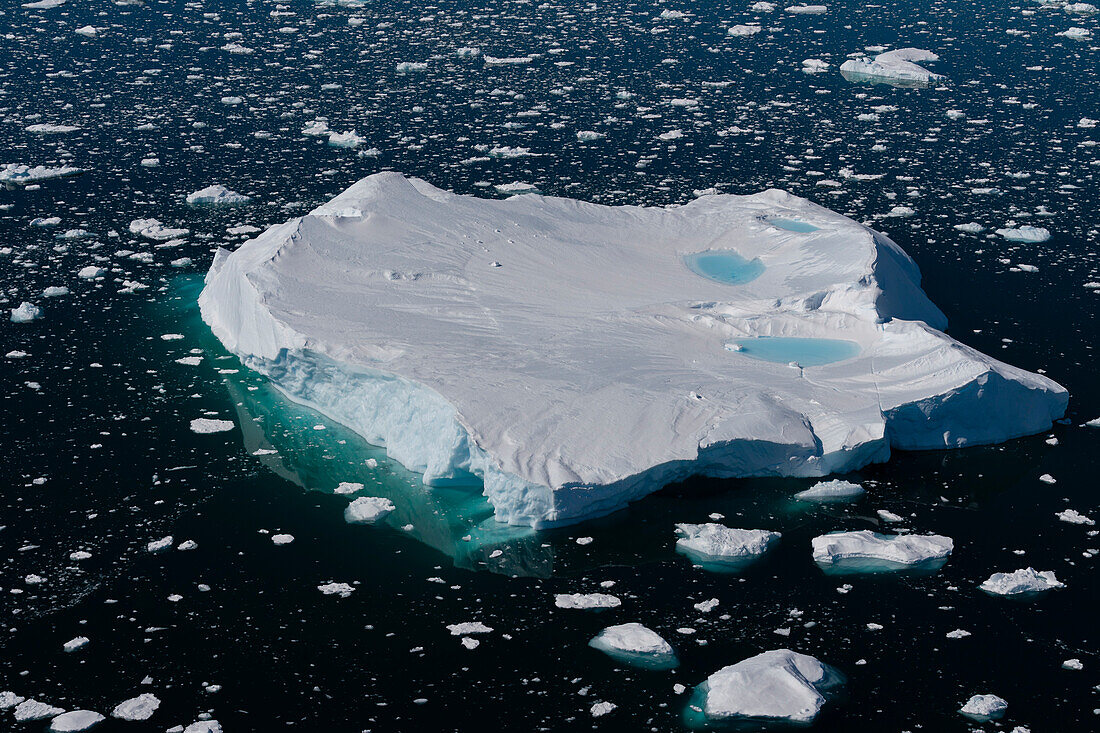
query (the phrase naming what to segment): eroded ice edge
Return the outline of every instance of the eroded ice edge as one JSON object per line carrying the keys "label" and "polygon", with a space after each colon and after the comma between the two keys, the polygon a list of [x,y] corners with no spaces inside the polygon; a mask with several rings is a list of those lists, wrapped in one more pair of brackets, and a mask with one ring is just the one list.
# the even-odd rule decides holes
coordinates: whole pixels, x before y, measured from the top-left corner
{"label": "eroded ice edge", "polygon": [[[532,194],[497,201],[458,196],[393,172],[363,179],[308,215],[271,228],[235,251],[218,250],[199,300],[202,316],[225,346],[290,397],[348,426],[432,485],[481,484],[498,520],[537,528],[605,514],[687,475],[811,477],[852,470],[889,457],[890,448],[927,449],[993,443],[1043,430],[1064,413],[1069,394],[1055,382],[990,358],[942,334],[947,319],[923,294],[916,264],[888,238],[841,215],[775,189],[751,196],[715,195],[670,208],[612,207]],[[757,337],[840,339],[859,345],[852,358],[805,368],[751,358],[726,345]],[[734,285],[703,278],[684,264],[685,256],[709,250],[732,250],[765,268],[750,282]],[[770,224],[777,218],[810,223],[816,230],[796,233]]]}

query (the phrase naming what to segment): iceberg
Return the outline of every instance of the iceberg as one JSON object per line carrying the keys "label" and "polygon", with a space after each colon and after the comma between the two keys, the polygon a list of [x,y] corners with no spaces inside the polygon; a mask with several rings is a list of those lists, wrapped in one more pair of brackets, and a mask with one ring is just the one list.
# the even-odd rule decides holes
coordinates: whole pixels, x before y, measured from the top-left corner
{"label": "iceberg", "polygon": [[672,669],[678,665],[678,661],[671,645],[657,633],[640,623],[628,623],[606,627],[589,642],[589,646],[599,650],[616,660],[629,665],[646,669],[661,670]]}
{"label": "iceberg", "polygon": [[77,176],[83,173],[83,169],[69,166],[52,167],[44,166],[29,166],[21,164],[7,164],[0,167],[0,183],[6,187],[11,188],[33,184],[48,180]]}
{"label": "iceberg", "polygon": [[600,593],[593,593],[587,594],[576,593],[572,594],[555,594],[555,607],[565,609],[592,610],[600,610],[619,607],[622,601],[616,596]]}
{"label": "iceberg", "polygon": [[[305,216],[271,228],[234,251],[218,250],[198,298],[202,317],[222,344],[291,399],[345,425],[432,485],[481,487],[498,521],[537,528],[572,523],[611,512],[670,483],[692,475],[820,477],[888,459],[891,449],[953,448],[998,442],[1047,429],[1065,410],[1069,397],[1060,384],[989,358],[943,334],[947,319],[922,293],[917,265],[886,236],[786,192],[706,196],[679,207],[604,206],[534,194],[489,200],[450,193],[390,171],[367,177]],[[759,344],[766,338],[841,341],[853,344],[840,358],[817,365],[781,364],[726,348],[732,342]],[[684,259],[707,250],[731,250],[764,268],[749,282],[720,282],[694,273]],[[776,220],[806,222],[797,232],[771,225]]]}
{"label": "iceberg", "polygon": [[680,535],[676,543],[676,551],[686,555],[695,564],[706,569],[718,571],[734,571],[742,569],[766,554],[780,540],[780,533],[766,530],[730,528],[720,524],[710,523],[706,524],[676,524],[676,531]]}
{"label": "iceberg", "polygon": [[87,710],[76,710],[63,713],[53,718],[48,728],[49,733],[69,733],[88,730],[97,725],[106,718],[98,712]]}
{"label": "iceberg", "polygon": [[886,83],[896,86],[926,86],[944,79],[944,76],[931,72],[916,63],[939,61],[938,55],[929,51],[913,48],[903,48],[878,54],[873,58],[862,56],[844,62],[840,68],[842,76],[849,81],[866,81]]}
{"label": "iceberg", "polygon": [[794,498],[799,501],[823,503],[853,501],[863,496],[865,492],[861,485],[842,480],[831,480],[833,481],[820,482],[808,489],[795,494]]}
{"label": "iceberg", "polygon": [[762,653],[717,671],[695,690],[685,716],[690,727],[702,727],[714,721],[743,720],[783,721],[804,724],[812,722],[826,702],[825,693],[842,683],[843,679],[837,671],[813,657],[784,649]]}
{"label": "iceberg", "polygon": [[186,203],[190,205],[231,206],[245,204],[251,201],[251,197],[235,192],[220,184],[215,184],[189,194],[186,198]]}
{"label": "iceberg", "polygon": [[1053,571],[1037,571],[1030,567],[1009,573],[994,573],[978,587],[982,590],[992,595],[1031,597],[1048,591],[1065,587],[1064,583],[1058,581]]}
{"label": "iceberg", "polygon": [[1004,699],[996,695],[988,694],[972,696],[959,711],[963,715],[978,722],[986,722],[1001,718],[1007,710],[1008,704]]}
{"label": "iceberg", "polygon": [[905,569],[937,569],[945,564],[953,549],[953,539],[939,535],[886,535],[865,530],[861,531],[833,533],[812,538],[813,560],[824,570],[829,573],[860,572],[887,572]]}

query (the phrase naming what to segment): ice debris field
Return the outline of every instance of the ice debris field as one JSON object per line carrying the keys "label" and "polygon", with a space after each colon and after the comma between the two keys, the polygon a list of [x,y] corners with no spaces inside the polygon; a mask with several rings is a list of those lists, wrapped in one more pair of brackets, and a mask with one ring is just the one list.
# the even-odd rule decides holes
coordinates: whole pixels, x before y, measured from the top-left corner
{"label": "ice debris field", "polygon": [[1047,429],[1066,409],[1069,394],[1057,383],[986,356],[943,334],[947,319],[924,294],[916,264],[891,239],[845,217],[779,190],[748,196],[711,195],[677,207],[605,206],[529,193],[500,201],[456,195],[395,172],[367,176],[307,215],[270,228],[235,251],[218,250],[199,300],[202,315],[224,346],[294,399],[351,428],[433,486],[481,484],[499,522],[542,527],[571,523],[611,512],[674,481],[692,476],[822,476],[889,459],[891,449],[951,448],[997,442]]}

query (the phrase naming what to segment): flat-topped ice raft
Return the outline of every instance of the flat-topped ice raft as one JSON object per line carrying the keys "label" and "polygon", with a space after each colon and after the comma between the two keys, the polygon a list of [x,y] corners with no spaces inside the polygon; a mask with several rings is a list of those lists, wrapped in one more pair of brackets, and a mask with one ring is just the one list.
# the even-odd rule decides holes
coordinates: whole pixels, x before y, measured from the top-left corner
{"label": "flat-topped ice raft", "polygon": [[844,62],[840,68],[842,76],[849,81],[865,81],[885,83],[894,86],[927,86],[943,80],[944,76],[931,72],[916,62],[932,62],[940,60],[937,54],[929,51],[913,48],[903,48],[881,53],[874,57],[861,56]]}
{"label": "flat-topped ice raft", "polygon": [[[233,253],[218,251],[199,301],[204,318],[225,346],[291,397],[350,427],[432,484],[482,484],[498,520],[540,527],[601,515],[686,476],[820,476],[887,459],[891,447],[921,449],[988,443],[1044,430],[1066,409],[1067,393],[1051,380],[1005,365],[943,335],[946,320],[920,289],[917,265],[885,236],[808,201],[775,190],[750,196],[709,195],[677,208],[610,207],[532,194],[494,201],[455,195],[393,172],[367,177],[310,214],[271,228]],[[752,277],[717,279],[692,270],[692,256],[709,251],[738,254],[729,264],[752,263]]]}

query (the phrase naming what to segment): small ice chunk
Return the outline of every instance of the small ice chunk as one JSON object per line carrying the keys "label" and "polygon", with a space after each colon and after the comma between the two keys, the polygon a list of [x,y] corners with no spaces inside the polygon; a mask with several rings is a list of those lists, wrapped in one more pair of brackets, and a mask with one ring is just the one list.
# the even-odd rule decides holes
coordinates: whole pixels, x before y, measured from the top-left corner
{"label": "small ice chunk", "polygon": [[337,595],[344,599],[348,597],[355,591],[354,587],[347,583],[339,582],[330,582],[330,583],[318,585],[317,588],[325,595]]}
{"label": "small ice chunk", "polygon": [[727,32],[728,36],[741,37],[746,37],[754,35],[758,33],[762,30],[762,27],[758,25],[744,24],[739,24],[730,27]]}
{"label": "small ice chunk", "polygon": [[64,652],[72,652],[82,648],[87,645],[90,641],[88,637],[78,636],[67,642],[63,646]]}
{"label": "small ice chunk", "polygon": [[686,555],[694,563],[704,568],[718,570],[736,570],[760,558],[778,542],[781,536],[778,532],[756,529],[737,529],[714,523],[700,524],[676,524],[676,531],[680,536],[676,542],[676,551]]}
{"label": "small ice chunk", "polygon": [[160,705],[160,700],[154,695],[150,693],[146,693],[119,703],[112,712],[111,716],[118,719],[132,721],[146,720],[150,718]]}
{"label": "small ice chunk", "polygon": [[100,713],[88,710],[77,710],[64,713],[53,718],[48,729],[51,733],[69,733],[88,730],[105,719]]}
{"label": "small ice chunk", "polygon": [[992,694],[973,695],[959,711],[963,715],[978,722],[985,722],[1001,718],[1007,710],[1008,704],[1004,699]]}
{"label": "small ice chunk", "polygon": [[616,596],[600,593],[592,593],[586,594],[577,593],[573,594],[555,594],[555,606],[564,609],[598,610],[602,609],[615,608],[621,606],[621,600]]}
{"label": "small ice chunk", "polygon": [[218,419],[199,418],[191,420],[190,425],[191,431],[199,434],[205,434],[228,431],[233,429],[235,425],[232,421]]}
{"label": "small ice chunk", "polygon": [[593,717],[600,717],[609,713],[616,709],[617,707],[614,703],[603,701],[593,704],[590,709],[590,712]]}
{"label": "small ice chunk", "polygon": [[129,231],[134,234],[156,241],[164,241],[184,237],[190,233],[189,229],[165,227],[159,220],[152,218],[145,219],[136,219],[132,221],[129,226]]}
{"label": "small ice chunk", "polygon": [[17,308],[11,309],[10,319],[12,323],[28,323],[42,317],[42,309],[30,302],[24,301]]}
{"label": "small ice chunk", "polygon": [[1078,671],[1082,670],[1084,667],[1083,663],[1077,658],[1072,658],[1064,661],[1061,665],[1063,669]]}
{"label": "small ice chunk", "polygon": [[794,498],[801,501],[818,502],[835,502],[852,501],[864,495],[865,491],[861,485],[843,480],[831,480],[817,483],[809,489],[796,493]]}
{"label": "small ice chunk", "polygon": [[717,671],[698,687],[692,698],[696,708],[709,720],[740,718],[810,723],[817,715],[827,700],[822,693],[842,682],[836,671],[812,657],[783,648],[762,653]]}
{"label": "small ice chunk", "polygon": [[94,279],[103,275],[106,271],[104,268],[92,265],[83,268],[78,272],[78,276],[82,279]]}
{"label": "small ice chunk", "polygon": [[355,524],[374,523],[384,518],[396,509],[395,505],[389,499],[382,497],[359,497],[351,502],[345,510],[344,517],[347,522]]}
{"label": "small ice chunk", "polygon": [[276,545],[285,545],[293,542],[295,538],[290,534],[276,534],[271,537],[272,543]]}
{"label": "small ice chunk", "polygon": [[445,626],[453,636],[463,636],[471,634],[481,634],[490,633],[494,630],[492,628],[479,621],[473,622],[464,622]]}
{"label": "small ice chunk", "polygon": [[193,205],[228,206],[245,204],[251,201],[251,197],[235,192],[220,184],[214,184],[189,194],[186,198],[186,204]]}
{"label": "small ice chunk", "polygon": [[1090,526],[1096,524],[1094,520],[1074,509],[1067,509],[1054,514],[1059,520],[1067,523],[1081,525],[1086,525]]}
{"label": "small ice chunk", "polygon": [[163,551],[171,547],[174,542],[174,536],[168,536],[158,540],[150,541],[147,545],[147,551],[151,553],[155,553]]}
{"label": "small ice chunk", "polygon": [[1017,228],[1005,228],[997,229],[996,233],[1006,240],[1015,242],[1036,243],[1044,242],[1050,239],[1051,233],[1046,228],[1029,226],[1024,225]]}
{"label": "small ice chunk", "polygon": [[639,623],[627,623],[607,627],[589,641],[589,646],[599,650],[619,661],[631,665],[651,669],[671,669],[679,664],[673,647],[657,633]]}
{"label": "small ice chunk", "polygon": [[42,720],[56,716],[64,712],[62,708],[57,707],[31,699],[28,699],[15,705],[14,715],[14,719],[19,722]]}
{"label": "small ice chunk", "polygon": [[1057,580],[1053,571],[1037,571],[1030,567],[1010,573],[994,573],[980,585],[980,589],[990,594],[1006,596],[1028,594],[1035,594],[1065,587],[1063,583]]}
{"label": "small ice chunk", "polygon": [[789,13],[796,14],[813,15],[826,13],[828,8],[824,5],[796,5],[786,7],[785,11]]}
{"label": "small ice chunk", "polygon": [[25,700],[25,698],[10,691],[2,691],[0,694],[0,710],[6,710],[14,707]]}
{"label": "small ice chunk", "polygon": [[861,531],[832,533],[812,538],[813,560],[826,572],[887,572],[905,569],[937,569],[945,564],[953,549],[952,538],[938,535],[886,535],[863,530]]}

